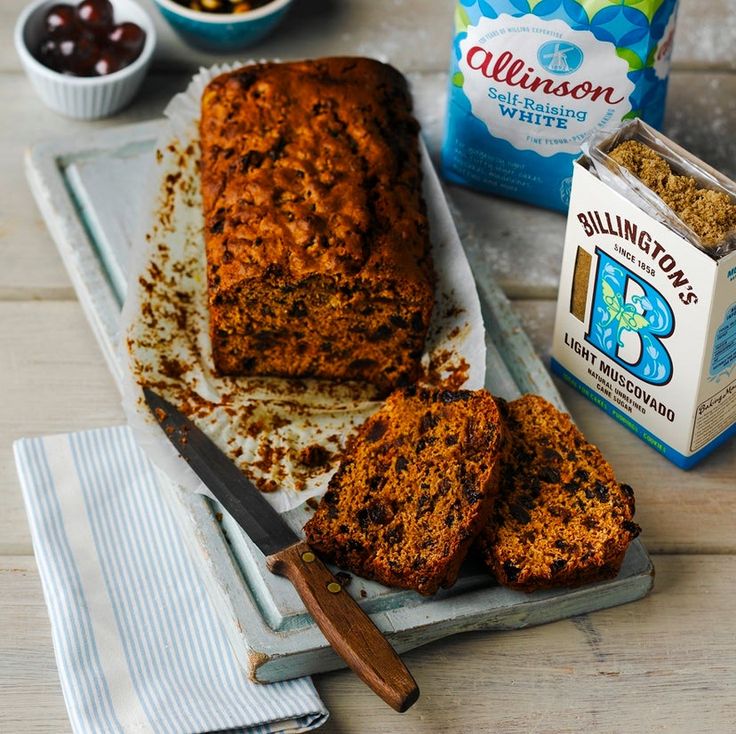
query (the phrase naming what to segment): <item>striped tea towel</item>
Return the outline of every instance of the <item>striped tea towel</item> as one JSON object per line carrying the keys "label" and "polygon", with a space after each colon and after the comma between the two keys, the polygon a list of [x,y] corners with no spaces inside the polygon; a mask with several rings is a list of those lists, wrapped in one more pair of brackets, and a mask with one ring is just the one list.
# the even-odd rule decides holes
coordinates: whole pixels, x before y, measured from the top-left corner
{"label": "striped tea towel", "polygon": [[17,441],[14,449],[51,626],[61,685],[74,732],[148,732],[177,734],[228,730],[242,732],[297,732],[319,727],[328,715],[309,678],[268,685],[252,684],[239,667],[184,544],[181,530],[174,522],[151,465],[137,447],[127,426]]}

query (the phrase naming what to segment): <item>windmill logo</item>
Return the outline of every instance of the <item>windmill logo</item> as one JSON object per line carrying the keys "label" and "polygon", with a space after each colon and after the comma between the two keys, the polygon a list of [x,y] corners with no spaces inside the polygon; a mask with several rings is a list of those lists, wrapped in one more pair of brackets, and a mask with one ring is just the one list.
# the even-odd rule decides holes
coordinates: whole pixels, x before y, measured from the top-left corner
{"label": "windmill logo", "polygon": [[578,70],[582,64],[584,59],[584,55],[581,49],[576,45],[568,42],[555,40],[546,42],[540,46],[537,56],[540,64],[543,68],[552,73],[560,75],[570,74]]}

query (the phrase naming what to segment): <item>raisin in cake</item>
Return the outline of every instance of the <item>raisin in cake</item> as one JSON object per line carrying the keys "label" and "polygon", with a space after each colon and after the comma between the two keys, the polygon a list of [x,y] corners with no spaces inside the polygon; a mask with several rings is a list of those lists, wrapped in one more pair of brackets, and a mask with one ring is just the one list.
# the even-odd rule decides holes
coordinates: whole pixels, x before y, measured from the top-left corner
{"label": "raisin in cake", "polygon": [[426,210],[422,194],[418,131],[405,78],[390,66],[365,58],[329,58],[310,61],[254,64],[216,77],[203,92],[200,126],[202,183],[211,335],[214,365],[219,374],[240,375],[254,374],[369,381],[384,391],[415,381],[433,306],[433,276]]}
{"label": "raisin in cake", "polygon": [[411,387],[393,393],[378,412],[366,421],[353,439],[313,518],[305,526],[307,540],[315,549],[342,568],[386,584],[431,594],[454,583],[470,544],[488,519],[496,494],[501,456],[505,445],[504,433],[494,398],[485,391],[457,391]]}
{"label": "raisin in cake", "polygon": [[478,545],[486,562],[501,584],[527,591],[560,586],[575,586],[616,576],[629,544],[639,533],[639,527],[633,522],[634,498],[632,488],[616,481],[612,469],[595,446],[587,442],[568,416],[539,396],[527,395],[500,408],[508,430],[508,457],[502,468],[500,491],[490,520],[479,536]]}

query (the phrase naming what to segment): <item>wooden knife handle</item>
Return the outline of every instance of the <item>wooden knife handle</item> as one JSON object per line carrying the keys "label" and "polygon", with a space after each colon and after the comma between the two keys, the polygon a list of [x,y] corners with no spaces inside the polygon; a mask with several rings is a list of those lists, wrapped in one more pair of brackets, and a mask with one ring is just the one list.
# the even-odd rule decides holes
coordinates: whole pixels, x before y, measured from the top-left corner
{"label": "wooden knife handle", "polygon": [[370,619],[305,542],[300,542],[265,558],[270,571],[289,578],[317,624],[333,648],[354,672],[381,698],[398,712],[405,712],[419,697],[419,690],[412,676],[394,649]]}

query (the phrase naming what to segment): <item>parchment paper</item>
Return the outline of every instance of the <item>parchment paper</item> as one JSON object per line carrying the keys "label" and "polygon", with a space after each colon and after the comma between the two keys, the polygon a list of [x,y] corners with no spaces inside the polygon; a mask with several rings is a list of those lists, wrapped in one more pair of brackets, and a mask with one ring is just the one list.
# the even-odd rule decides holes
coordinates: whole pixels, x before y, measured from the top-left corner
{"label": "parchment paper", "polygon": [[[181,459],[150,414],[142,396],[141,385],[149,385],[184,412],[262,489],[276,510],[284,512],[325,491],[350,432],[379,407],[374,388],[365,385],[313,380],[217,376],[213,371],[208,326],[205,258],[198,165],[200,97],[207,83],[217,75],[242,65],[238,64],[199,70],[186,91],[174,97],[164,113],[169,121],[158,143],[149,183],[151,208],[143,211],[142,232],[132,251],[127,295],[122,314],[122,357],[125,371],[123,407],[138,440],[154,463],[187,491],[209,494],[203,484]],[[436,300],[423,362],[429,379],[447,378],[454,387],[481,388],[485,378],[485,349],[483,323],[474,281],[434,169],[422,143],[424,193],[428,207],[434,263],[437,275]]]}

